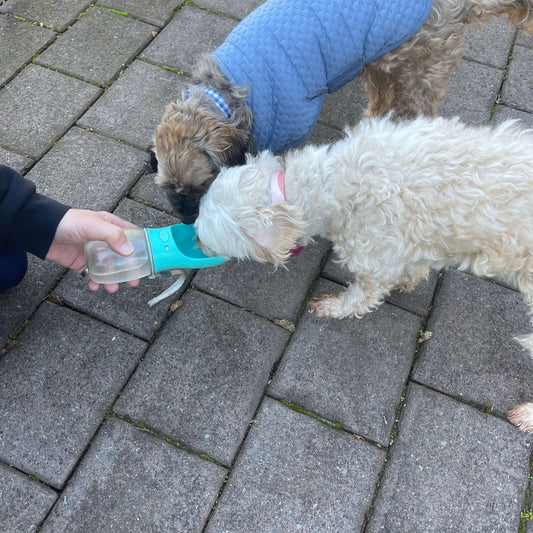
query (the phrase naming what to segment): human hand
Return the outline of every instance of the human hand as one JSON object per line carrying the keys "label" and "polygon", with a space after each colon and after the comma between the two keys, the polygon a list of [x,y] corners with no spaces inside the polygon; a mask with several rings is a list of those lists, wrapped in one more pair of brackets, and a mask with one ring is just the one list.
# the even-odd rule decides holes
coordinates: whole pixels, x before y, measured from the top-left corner
{"label": "human hand", "polygon": [[[107,242],[111,249],[122,255],[127,256],[133,252],[133,248],[122,228],[135,228],[136,226],[108,212],[76,209],[69,209],[60,222],[46,258],[80,273],[85,269],[87,265],[84,248],[84,244],[89,241],[96,240]],[[108,293],[112,293],[118,291],[119,285],[115,283],[103,285]],[[97,290],[100,285],[86,276],[87,283],[90,290]],[[139,279],[127,282],[132,287],[138,285]]]}

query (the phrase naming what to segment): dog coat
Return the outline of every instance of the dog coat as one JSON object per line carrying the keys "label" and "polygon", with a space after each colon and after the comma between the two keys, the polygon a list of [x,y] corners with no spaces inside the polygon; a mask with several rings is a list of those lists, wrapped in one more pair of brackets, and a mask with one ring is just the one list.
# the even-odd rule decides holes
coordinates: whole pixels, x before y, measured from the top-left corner
{"label": "dog coat", "polygon": [[269,149],[276,153],[280,153],[304,141],[310,134],[318,119],[325,94],[337,90],[361,73],[363,66],[408,40],[426,20],[433,0],[269,0],[246,17],[229,35],[225,41],[212,55],[226,76],[234,85],[248,86],[250,90],[247,103],[253,114],[252,132],[257,139],[259,149]]}

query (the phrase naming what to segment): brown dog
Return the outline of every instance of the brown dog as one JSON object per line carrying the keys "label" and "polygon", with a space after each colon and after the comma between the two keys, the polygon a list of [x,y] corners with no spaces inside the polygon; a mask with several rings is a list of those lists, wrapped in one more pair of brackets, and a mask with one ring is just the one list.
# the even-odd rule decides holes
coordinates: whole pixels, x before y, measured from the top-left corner
{"label": "brown dog", "polygon": [[[194,85],[185,97],[168,106],[154,135],[154,150],[157,167],[156,183],[165,190],[176,213],[186,223],[192,223],[198,215],[199,201],[223,166],[231,166],[244,163],[245,153],[265,149],[280,153],[298,144],[308,136],[317,119],[324,93],[340,88],[341,82],[326,86],[316,94],[308,87],[299,95],[290,83],[289,90],[282,89],[283,53],[269,45],[264,53],[273,57],[263,58],[265,63],[251,65],[265,75],[254,83],[253,76],[237,69],[240,58],[235,46],[228,51],[234,40],[233,34],[246,22],[246,53],[251,54],[265,42],[270,25],[275,28],[284,21],[252,16],[261,9],[276,5],[283,9],[295,0],[278,1],[274,3],[267,2],[243,21],[214,54],[204,56],[198,63],[193,76]],[[533,29],[533,0],[434,0],[428,1],[429,12],[424,14],[417,31],[410,38],[404,35],[402,43],[376,58],[353,57],[359,66],[369,101],[366,116],[382,116],[393,110],[394,118],[412,118],[419,115],[434,116],[445,95],[447,82],[462,53],[461,40],[466,24],[480,24],[502,15],[528,29]],[[298,43],[314,35],[308,28],[317,22],[311,21],[294,30],[286,46],[309,71],[307,75],[319,77],[324,53],[321,43],[310,42],[313,52],[300,52]],[[349,14],[357,21],[361,16],[355,4],[363,11],[368,6],[383,4],[382,8],[389,10],[393,4],[379,0],[351,1],[336,0],[322,5],[350,6]],[[274,123],[274,134],[283,136],[280,142],[264,135],[266,123]],[[340,28],[339,20],[348,20],[346,13],[333,14],[329,12],[327,21],[332,20]],[[327,43],[343,48],[340,33],[327,37]],[[313,117],[306,122],[303,118],[310,100],[315,104]],[[414,9],[423,4],[424,0],[404,0],[408,7]],[[363,43],[366,48],[373,27],[367,27]],[[226,53],[225,69],[219,65],[221,49]],[[387,32],[403,21],[390,19]],[[306,13],[301,11],[305,23]]]}

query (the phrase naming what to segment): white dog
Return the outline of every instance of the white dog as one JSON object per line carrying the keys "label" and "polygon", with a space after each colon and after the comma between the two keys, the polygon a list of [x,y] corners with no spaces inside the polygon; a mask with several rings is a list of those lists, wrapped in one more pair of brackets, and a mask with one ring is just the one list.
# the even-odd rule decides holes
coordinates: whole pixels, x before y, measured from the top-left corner
{"label": "white dog", "polygon": [[[468,128],[457,120],[419,118],[409,122],[395,123],[386,118],[365,120],[355,130],[346,130],[346,138],[332,145],[310,146],[289,152],[284,159],[265,151],[255,158],[249,156],[244,166],[223,169],[201,201],[200,213],[195,225],[202,248],[208,253],[282,264],[287,260],[298,243],[305,244],[317,235],[330,240],[341,262],[356,275],[355,281],[341,295],[325,295],[312,301],[309,309],[318,316],[335,318],[360,317],[380,304],[391,289],[411,290],[433,268],[453,267],[467,269],[479,276],[499,276],[521,290],[533,313],[533,131],[522,131],[511,121],[497,127]],[[533,402],[512,409],[508,417],[521,429],[533,432]],[[533,334],[518,339],[533,354]]]}

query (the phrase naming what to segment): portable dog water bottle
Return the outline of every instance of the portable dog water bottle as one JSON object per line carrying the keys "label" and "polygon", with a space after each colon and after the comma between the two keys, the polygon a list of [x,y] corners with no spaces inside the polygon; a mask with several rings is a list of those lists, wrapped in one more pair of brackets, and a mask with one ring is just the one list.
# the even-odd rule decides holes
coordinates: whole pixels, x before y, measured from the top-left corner
{"label": "portable dog water bottle", "polygon": [[128,256],[123,256],[110,249],[106,242],[100,241],[92,241],[85,244],[85,250],[90,278],[97,283],[104,284],[118,283],[137,279],[164,271],[176,269],[194,269],[210,267],[224,263],[227,259],[218,256],[212,257],[207,256],[196,246],[197,240],[193,225],[177,224],[162,228],[146,228],[126,229],[125,232],[133,246],[134,252]]}

